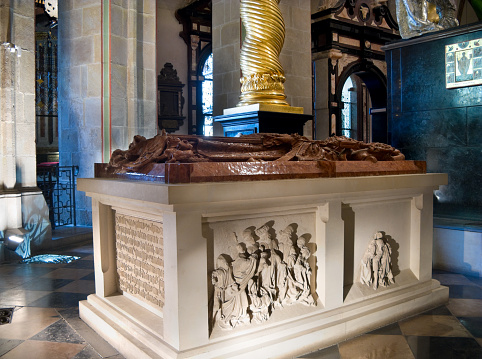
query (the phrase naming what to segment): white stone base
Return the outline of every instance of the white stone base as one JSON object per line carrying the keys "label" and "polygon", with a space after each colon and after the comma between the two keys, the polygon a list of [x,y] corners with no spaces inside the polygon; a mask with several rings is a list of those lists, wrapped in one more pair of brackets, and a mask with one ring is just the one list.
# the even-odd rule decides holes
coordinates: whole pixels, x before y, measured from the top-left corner
{"label": "white stone base", "polygon": [[[447,181],[446,175],[435,174],[385,176],[165,185],[148,182],[100,179],[79,179],[78,188],[93,198],[93,230],[96,292],[80,304],[80,316],[126,358],[287,358],[312,351],[448,302],[448,289],[431,279],[433,232],[432,199],[434,190]],[[296,229],[296,238],[305,238],[310,254],[310,291],[317,305],[308,307],[300,303],[274,308],[265,322],[240,324],[233,329],[223,330],[212,320],[214,288],[210,278],[219,255],[237,259],[237,243],[242,240],[245,229],[268,227],[272,237],[280,243],[282,231],[289,225]],[[374,234],[381,230],[391,248],[392,271],[396,283],[375,289],[360,283],[360,263]]]}
{"label": "white stone base", "polygon": [[448,301],[449,289],[442,286],[435,279],[421,284],[400,289],[396,292],[387,292],[375,298],[327,311],[321,310],[299,319],[271,326],[259,327],[247,333],[240,333],[231,338],[218,340],[208,345],[180,352],[169,346],[162,338],[162,318],[152,317],[146,309],[130,301],[121,295],[106,298],[102,298],[93,294],[79,304],[80,317],[125,357],[138,359],[149,358],[157,359],[184,358],[250,358],[289,358],[322,348],[373,329],[392,323],[401,319],[444,304]]}

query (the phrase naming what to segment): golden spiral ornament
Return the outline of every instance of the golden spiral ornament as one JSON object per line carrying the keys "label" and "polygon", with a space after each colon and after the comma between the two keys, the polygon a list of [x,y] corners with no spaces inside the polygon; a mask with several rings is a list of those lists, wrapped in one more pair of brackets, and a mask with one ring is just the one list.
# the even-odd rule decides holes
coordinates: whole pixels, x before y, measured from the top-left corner
{"label": "golden spiral ornament", "polygon": [[284,91],[285,78],[283,69],[279,60],[279,55],[283,47],[285,35],[285,24],[279,6],[279,0],[241,0],[240,12],[242,21],[247,33],[241,48],[240,65],[242,72],[240,102],[238,106],[254,104],[288,105]]}

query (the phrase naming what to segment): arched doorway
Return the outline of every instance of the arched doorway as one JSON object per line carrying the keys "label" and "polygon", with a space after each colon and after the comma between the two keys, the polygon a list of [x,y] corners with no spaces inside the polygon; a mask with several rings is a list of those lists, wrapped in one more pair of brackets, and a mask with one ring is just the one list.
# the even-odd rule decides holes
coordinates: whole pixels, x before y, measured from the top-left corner
{"label": "arched doorway", "polygon": [[338,100],[338,107],[340,111],[338,118],[336,131],[337,135],[342,135],[367,142],[380,142],[387,143],[388,139],[388,131],[386,110],[387,104],[386,76],[374,65],[368,62],[356,64],[348,68],[341,74],[336,91],[336,97]]}

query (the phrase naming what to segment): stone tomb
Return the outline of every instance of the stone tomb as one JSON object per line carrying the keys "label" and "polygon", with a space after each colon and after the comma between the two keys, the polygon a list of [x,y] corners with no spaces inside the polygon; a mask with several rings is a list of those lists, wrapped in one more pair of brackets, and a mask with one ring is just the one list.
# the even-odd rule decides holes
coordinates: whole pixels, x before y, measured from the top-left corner
{"label": "stone tomb", "polygon": [[92,198],[96,292],[80,303],[80,317],[127,358],[287,358],[320,348],[447,302],[449,290],[432,279],[432,192],[448,182],[445,174],[401,174],[375,176],[167,184],[154,182],[103,178],[79,179],[78,188]]}

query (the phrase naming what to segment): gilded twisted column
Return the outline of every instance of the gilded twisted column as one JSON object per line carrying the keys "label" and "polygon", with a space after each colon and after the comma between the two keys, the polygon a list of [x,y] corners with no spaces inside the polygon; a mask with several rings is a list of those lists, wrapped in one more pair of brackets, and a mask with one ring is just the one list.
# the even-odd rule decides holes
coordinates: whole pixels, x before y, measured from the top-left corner
{"label": "gilded twisted column", "polygon": [[242,21],[247,33],[241,49],[240,64],[242,72],[241,85],[240,106],[255,104],[288,105],[284,91],[285,75],[279,60],[279,55],[283,47],[285,35],[285,24],[278,5],[280,0],[241,0],[240,12]]}

